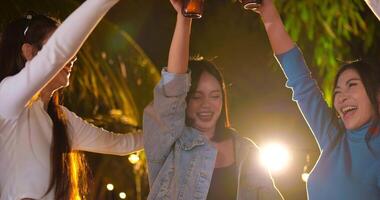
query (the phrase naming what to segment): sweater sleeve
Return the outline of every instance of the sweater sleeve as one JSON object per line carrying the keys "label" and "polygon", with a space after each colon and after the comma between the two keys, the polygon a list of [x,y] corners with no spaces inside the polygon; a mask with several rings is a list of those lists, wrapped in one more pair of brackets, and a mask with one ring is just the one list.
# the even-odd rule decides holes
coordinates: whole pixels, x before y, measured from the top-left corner
{"label": "sweater sleeve", "polygon": [[68,120],[68,132],[71,138],[73,150],[76,150],[115,155],[126,155],[135,151],[142,150],[143,146],[143,136],[140,131],[136,131],[131,133],[119,134],[111,132],[88,123],[70,111],[66,108],[62,106]]}
{"label": "sweater sleeve", "polygon": [[296,101],[301,112],[318,143],[320,149],[324,150],[330,142],[334,140],[338,135],[339,130],[336,117],[326,103],[316,82],[311,76],[311,74],[306,64],[302,54],[298,47],[294,47],[294,48],[283,54],[275,56],[277,59],[287,79],[287,87],[292,89],[293,93],[293,100]]}
{"label": "sweater sleeve", "polygon": [[48,40],[47,42],[32,60],[26,62],[25,66],[18,74],[7,77],[0,82],[0,115],[5,118],[16,118],[24,108],[29,100],[49,82],[75,55],[88,36],[100,20],[106,13],[118,0],[87,0],[68,17],[57,29]]}
{"label": "sweater sleeve", "polygon": [[365,0],[365,1],[369,7],[378,19],[380,20],[380,0]]}
{"label": "sweater sleeve", "polygon": [[144,111],[143,122],[144,145],[148,163],[149,172],[149,183],[153,183],[160,170],[163,163],[170,152],[174,144],[184,131],[185,125],[185,114],[186,104],[185,99],[190,86],[190,74],[179,74],[169,73],[163,70],[161,80],[155,88],[154,93],[154,101],[146,107]]}

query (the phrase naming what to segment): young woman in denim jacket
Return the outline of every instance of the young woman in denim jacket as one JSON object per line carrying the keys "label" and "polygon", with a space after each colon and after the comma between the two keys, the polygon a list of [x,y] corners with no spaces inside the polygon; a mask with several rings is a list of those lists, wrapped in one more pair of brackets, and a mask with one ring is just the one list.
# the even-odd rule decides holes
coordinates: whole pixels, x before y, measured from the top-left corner
{"label": "young woman in denim jacket", "polygon": [[212,63],[204,60],[191,61],[188,71],[189,43],[191,28],[191,19],[184,18],[181,13],[181,1],[177,0],[170,1],[177,12],[177,22],[169,54],[168,67],[162,71],[162,78],[154,91],[154,101],[146,107],[144,114],[144,138],[149,170],[150,193],[147,199],[180,199],[189,200],[198,199],[202,200],[209,199],[269,200],[282,199],[281,195],[276,189],[270,175],[266,169],[260,165],[258,148],[251,140],[238,136],[229,126],[228,116],[225,95],[225,87],[222,76]]}
{"label": "young woman in denim jacket", "polygon": [[296,47],[287,33],[272,0],[264,0],[263,4],[259,10],[273,50],[288,80],[286,85],[293,90],[293,98],[297,103],[303,115],[316,139],[321,151],[320,157],[308,179],[307,185],[308,199],[313,200],[356,200],[360,199],[373,200],[380,200],[380,195],[380,112],[379,108],[380,100],[380,68],[372,66],[362,61],[357,61],[346,64],[338,71],[334,85],[333,104],[333,111],[328,107],[315,81],[311,76],[300,50]]}

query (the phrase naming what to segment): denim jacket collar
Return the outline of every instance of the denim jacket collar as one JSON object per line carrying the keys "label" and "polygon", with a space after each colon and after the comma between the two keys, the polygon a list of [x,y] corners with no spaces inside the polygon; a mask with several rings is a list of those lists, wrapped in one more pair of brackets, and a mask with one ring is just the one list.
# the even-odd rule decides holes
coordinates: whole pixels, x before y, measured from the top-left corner
{"label": "denim jacket collar", "polygon": [[195,129],[189,127],[185,127],[185,129],[193,129],[191,130],[186,131],[185,130],[186,134],[183,134],[179,139],[180,148],[184,150],[188,151],[192,149],[197,146],[203,145],[208,143],[208,142],[207,138],[200,133],[200,132]]}

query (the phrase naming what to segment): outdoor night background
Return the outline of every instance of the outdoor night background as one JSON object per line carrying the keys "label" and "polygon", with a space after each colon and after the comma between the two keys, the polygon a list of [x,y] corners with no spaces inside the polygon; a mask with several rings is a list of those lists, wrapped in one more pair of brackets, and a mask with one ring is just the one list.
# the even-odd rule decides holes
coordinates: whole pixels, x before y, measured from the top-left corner
{"label": "outdoor night background", "polygon": [[[285,170],[272,174],[277,186],[286,199],[297,200],[306,199],[305,183],[301,179],[306,161],[306,155],[310,154],[309,172],[318,158],[319,152],[318,147],[295,103],[291,99],[291,90],[285,87],[285,78],[273,55],[263,26],[257,14],[243,10],[239,3],[232,0],[206,0],[203,19],[193,21],[193,28],[191,42],[191,55],[200,55],[213,60],[223,71],[228,87],[229,102],[232,125],[242,135],[250,138],[259,146],[272,142],[278,142],[287,146],[293,158]],[[142,119],[142,111],[152,98],[153,85],[159,80],[159,71],[166,66],[168,53],[176,18],[176,14],[168,0],[120,0],[100,24],[79,53],[79,58],[71,78],[71,86],[65,89],[65,105],[82,117],[96,124],[117,132],[122,132],[141,127]],[[328,100],[335,71],[343,61],[361,58],[380,66],[380,24],[362,0],[276,0],[279,10],[292,37],[302,49],[308,64]],[[128,161],[128,157],[109,156],[89,153],[87,157],[92,171],[92,186],[89,199],[119,199],[119,192],[124,191],[127,195],[127,199],[146,199],[148,192],[148,185],[142,152],[139,155],[141,160],[134,166]],[[8,21],[31,10],[63,19],[80,4],[82,0],[3,0],[0,4],[0,32]],[[115,186],[113,193],[106,190],[106,183],[111,183]]]}

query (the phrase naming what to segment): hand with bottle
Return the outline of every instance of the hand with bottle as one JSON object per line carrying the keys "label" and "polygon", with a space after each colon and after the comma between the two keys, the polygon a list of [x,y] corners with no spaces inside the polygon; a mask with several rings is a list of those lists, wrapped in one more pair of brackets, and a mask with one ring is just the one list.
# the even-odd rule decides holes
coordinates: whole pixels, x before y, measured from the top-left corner
{"label": "hand with bottle", "polygon": [[203,6],[204,0],[170,0],[172,5],[179,15],[181,12],[184,17],[196,19],[201,18],[203,13]]}

